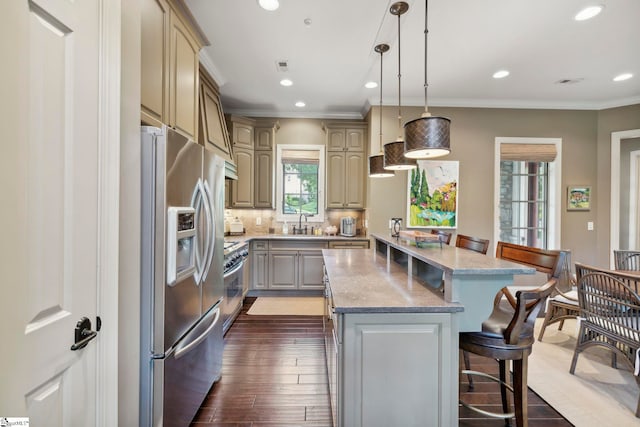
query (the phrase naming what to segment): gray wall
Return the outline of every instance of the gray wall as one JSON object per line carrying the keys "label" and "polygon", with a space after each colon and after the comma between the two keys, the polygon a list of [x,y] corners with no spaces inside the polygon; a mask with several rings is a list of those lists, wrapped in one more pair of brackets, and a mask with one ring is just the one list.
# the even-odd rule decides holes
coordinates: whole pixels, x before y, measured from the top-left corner
{"label": "gray wall", "polygon": [[620,159],[620,232],[619,249],[630,249],[629,243],[631,238],[629,225],[630,221],[629,211],[630,205],[630,195],[629,191],[630,187],[630,152],[640,150],[640,138],[633,138],[631,139],[621,140]]}
{"label": "gray wall", "polygon": [[[432,114],[448,117],[452,120],[451,135],[452,153],[443,159],[460,161],[459,204],[459,232],[493,240],[493,191],[494,143],[496,137],[534,137],[561,138],[563,147],[561,188],[563,196],[569,184],[591,185],[594,189],[592,201],[594,207],[589,211],[566,211],[566,198],[562,196],[561,233],[561,247],[573,250],[573,260],[598,265],[608,265],[609,189],[610,131],[640,128],[640,105],[601,111],[453,108],[429,108]],[[388,219],[395,216],[406,217],[406,188],[407,172],[397,172],[394,178],[378,179],[368,178],[368,212],[370,232],[387,232]],[[383,143],[394,141],[398,135],[397,107],[383,107]],[[369,114],[370,126],[369,134],[372,151],[378,152],[379,130],[379,107],[373,107]],[[403,107],[403,123],[418,117],[424,109],[419,107]],[[587,221],[595,221],[595,231],[587,231]]]}

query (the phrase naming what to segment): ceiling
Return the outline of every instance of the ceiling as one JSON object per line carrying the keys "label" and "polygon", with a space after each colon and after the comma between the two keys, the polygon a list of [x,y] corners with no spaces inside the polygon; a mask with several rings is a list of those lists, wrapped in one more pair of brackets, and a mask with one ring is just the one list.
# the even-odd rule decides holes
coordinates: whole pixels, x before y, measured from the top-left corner
{"label": "ceiling", "polygon": [[[606,8],[592,20],[577,22],[572,17],[584,7],[595,3],[590,0],[430,0],[428,11],[428,106],[570,109],[600,109],[640,103],[640,0],[595,0]],[[383,105],[398,106],[398,18],[388,12],[393,1],[383,0],[280,0],[280,8],[272,13],[261,9],[256,0],[184,0],[210,42],[201,52],[201,60],[220,87],[224,112],[259,117],[362,118],[371,106],[380,103],[380,88],[365,89],[366,81],[380,81],[380,55],[373,50],[377,44],[386,43],[392,48],[383,56]],[[408,0],[409,11],[400,17],[402,105],[424,106],[424,37],[425,3],[421,0]],[[612,82],[613,77],[624,72],[634,74],[634,78],[621,82]],[[491,77],[499,69],[509,69],[510,76],[498,80]],[[291,87],[283,87],[278,83],[285,77],[294,81]],[[279,70],[277,61],[287,61],[287,71]],[[306,102],[304,109],[293,106],[299,100]]]}

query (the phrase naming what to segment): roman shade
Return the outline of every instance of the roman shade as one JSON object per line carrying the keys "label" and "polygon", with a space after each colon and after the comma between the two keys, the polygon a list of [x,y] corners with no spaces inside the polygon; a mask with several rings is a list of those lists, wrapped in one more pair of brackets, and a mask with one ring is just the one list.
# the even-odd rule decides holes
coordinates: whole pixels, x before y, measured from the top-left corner
{"label": "roman shade", "polygon": [[320,155],[319,150],[291,150],[284,149],[282,152],[282,164],[319,164],[319,159]]}
{"label": "roman shade", "polygon": [[537,162],[552,162],[555,160],[557,153],[555,144],[526,144],[502,143],[500,146],[500,161],[514,161]]}

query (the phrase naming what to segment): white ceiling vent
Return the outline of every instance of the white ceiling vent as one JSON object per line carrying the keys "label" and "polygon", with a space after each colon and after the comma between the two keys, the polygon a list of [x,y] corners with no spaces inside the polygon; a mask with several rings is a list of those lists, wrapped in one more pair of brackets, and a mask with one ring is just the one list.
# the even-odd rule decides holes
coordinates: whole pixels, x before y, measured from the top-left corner
{"label": "white ceiling vent", "polygon": [[288,61],[286,60],[277,60],[276,63],[277,70],[281,72],[287,72],[288,70]]}

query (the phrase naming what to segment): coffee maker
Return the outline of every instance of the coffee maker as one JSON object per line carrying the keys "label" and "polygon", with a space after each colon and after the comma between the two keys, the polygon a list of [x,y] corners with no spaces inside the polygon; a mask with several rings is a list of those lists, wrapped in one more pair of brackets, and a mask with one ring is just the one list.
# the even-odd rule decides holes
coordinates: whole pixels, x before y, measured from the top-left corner
{"label": "coffee maker", "polygon": [[356,218],[352,217],[342,217],[340,221],[340,235],[343,236],[352,237],[356,235]]}

